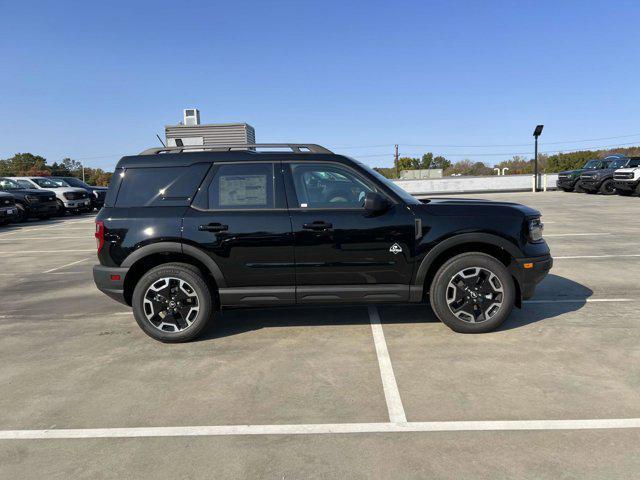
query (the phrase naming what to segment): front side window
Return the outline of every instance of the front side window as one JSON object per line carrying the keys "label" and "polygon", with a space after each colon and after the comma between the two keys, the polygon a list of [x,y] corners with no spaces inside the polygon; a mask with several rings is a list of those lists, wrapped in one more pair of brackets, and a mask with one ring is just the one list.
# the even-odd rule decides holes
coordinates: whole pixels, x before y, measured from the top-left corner
{"label": "front side window", "polygon": [[225,164],[219,166],[209,186],[208,193],[210,209],[267,209],[274,208],[274,170],[272,164],[259,163]]}
{"label": "front side window", "polygon": [[293,182],[299,208],[363,208],[366,193],[376,191],[375,187],[368,181],[351,170],[336,164],[326,163],[292,163],[290,165]]}
{"label": "front side window", "polygon": [[18,190],[22,188],[16,181],[9,179],[5,178],[1,178],[0,181],[0,190]]}

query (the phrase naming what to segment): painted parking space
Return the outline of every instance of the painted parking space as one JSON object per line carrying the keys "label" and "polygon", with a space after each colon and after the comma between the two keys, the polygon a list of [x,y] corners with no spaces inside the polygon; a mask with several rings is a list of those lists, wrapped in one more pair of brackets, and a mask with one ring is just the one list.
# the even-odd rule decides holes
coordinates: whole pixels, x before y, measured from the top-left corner
{"label": "painted parking space", "polygon": [[[629,256],[633,237],[626,219],[635,206],[609,197],[583,197],[590,208],[601,208],[600,221],[581,204],[579,195],[545,194],[486,195],[538,207],[549,221],[545,231],[556,259],[551,275],[540,285],[536,295],[497,332],[478,336],[455,334],[436,320],[427,305],[225,310],[198,341],[183,345],[162,345],[143,335],[127,307],[114,302],[95,289],[90,271],[95,260],[92,217],[0,232],[0,252],[9,247],[11,253],[0,255],[0,286],[8,293],[0,317],[0,381],[9,386],[0,401],[0,474],[11,477],[21,463],[8,462],[19,450],[36,473],[47,466],[61,476],[77,468],[76,453],[108,452],[113,459],[127,445],[120,462],[88,463],[88,472],[108,465],[114,470],[144,465],[150,473],[157,448],[169,446],[188,451],[182,458],[204,465],[204,458],[216,458],[221,471],[229,468],[228,456],[240,455],[258,462],[269,456],[275,470],[291,468],[301,473],[301,460],[280,452],[285,447],[293,452],[335,453],[337,444],[348,450],[336,467],[338,474],[358,465],[367,448],[376,471],[399,469],[416,462],[415,446],[432,449],[437,458],[448,458],[448,443],[474,457],[480,443],[485,450],[499,444],[518,458],[514,445],[528,448],[529,456],[544,458],[551,445],[573,456],[595,448],[616,459],[621,473],[633,468],[629,444],[638,438],[639,399],[637,394],[639,325],[637,315],[640,258]],[[32,432],[34,440],[9,440],[10,432]],[[464,467],[449,459],[448,469],[464,475]],[[70,429],[77,437],[47,436]],[[392,452],[393,461],[380,461],[381,452]],[[590,221],[588,232],[575,226]],[[99,437],[116,436],[121,428],[125,439]]]}

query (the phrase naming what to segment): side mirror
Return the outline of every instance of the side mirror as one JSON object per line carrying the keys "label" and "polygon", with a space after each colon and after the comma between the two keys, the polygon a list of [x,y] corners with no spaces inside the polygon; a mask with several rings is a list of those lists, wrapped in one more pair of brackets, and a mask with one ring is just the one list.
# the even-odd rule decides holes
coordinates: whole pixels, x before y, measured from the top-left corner
{"label": "side mirror", "polygon": [[376,192],[367,192],[364,199],[364,209],[372,215],[375,215],[383,213],[389,208],[390,204],[386,198],[380,194]]}

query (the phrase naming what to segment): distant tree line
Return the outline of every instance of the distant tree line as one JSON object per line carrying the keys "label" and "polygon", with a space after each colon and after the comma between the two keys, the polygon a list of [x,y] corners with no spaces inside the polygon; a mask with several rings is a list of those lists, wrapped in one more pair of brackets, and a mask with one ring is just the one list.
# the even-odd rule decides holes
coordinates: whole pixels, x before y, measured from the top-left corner
{"label": "distant tree line", "polygon": [[[492,175],[496,174],[494,168],[508,168],[505,174],[532,174],[534,170],[534,159],[530,159],[520,156],[515,156],[511,159],[499,162],[493,166],[489,166],[480,161],[475,162],[468,159],[452,162],[442,156],[434,156],[430,151],[419,158],[401,157],[398,162],[398,171],[434,168],[443,168],[445,176],[456,175],[475,176]],[[595,150],[587,150],[550,155],[538,154],[538,164],[540,173],[555,173],[565,170],[577,169],[583,166],[589,159],[600,158],[613,154],[623,154],[629,156],[640,156],[640,145],[635,147]],[[377,171],[388,178],[397,178],[395,167],[389,168],[375,167]]]}
{"label": "distant tree line", "polygon": [[[11,158],[0,160],[0,177],[5,176],[74,176],[82,179],[82,166],[81,162],[66,158],[59,162],[53,162],[50,166],[44,157],[28,153],[17,153]],[[98,186],[108,186],[110,180],[113,173],[105,171],[99,168],[84,167],[84,174],[86,183]]]}

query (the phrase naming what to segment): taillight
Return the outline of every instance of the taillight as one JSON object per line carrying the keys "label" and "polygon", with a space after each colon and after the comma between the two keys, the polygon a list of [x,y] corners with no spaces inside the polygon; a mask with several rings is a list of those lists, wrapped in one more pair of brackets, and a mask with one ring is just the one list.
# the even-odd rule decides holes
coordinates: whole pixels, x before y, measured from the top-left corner
{"label": "taillight", "polygon": [[95,234],[97,249],[97,251],[99,254],[104,244],[104,222],[102,221],[96,221],[96,227]]}

